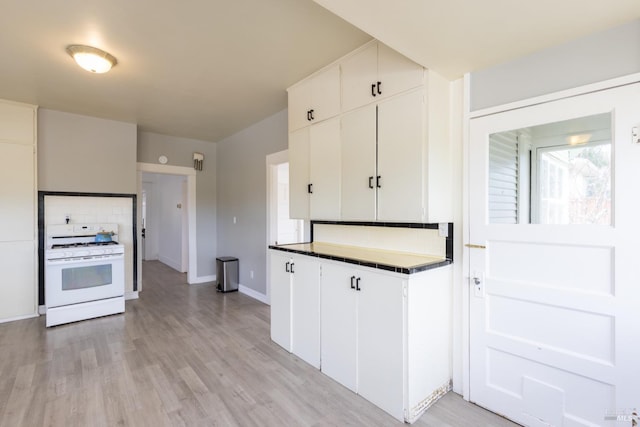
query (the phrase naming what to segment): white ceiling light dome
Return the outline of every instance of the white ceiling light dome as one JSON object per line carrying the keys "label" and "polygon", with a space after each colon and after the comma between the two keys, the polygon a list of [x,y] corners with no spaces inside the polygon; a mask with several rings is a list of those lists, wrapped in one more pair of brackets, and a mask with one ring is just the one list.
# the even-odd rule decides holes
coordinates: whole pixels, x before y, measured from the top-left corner
{"label": "white ceiling light dome", "polygon": [[100,49],[91,46],[81,45],[68,45],[66,50],[79,66],[88,71],[94,73],[107,73],[111,68],[117,64],[117,59],[112,55]]}

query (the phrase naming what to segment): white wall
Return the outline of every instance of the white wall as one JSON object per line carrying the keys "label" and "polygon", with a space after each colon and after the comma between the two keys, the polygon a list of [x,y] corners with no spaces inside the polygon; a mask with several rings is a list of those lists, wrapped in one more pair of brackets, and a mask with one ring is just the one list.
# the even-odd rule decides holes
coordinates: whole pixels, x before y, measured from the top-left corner
{"label": "white wall", "polygon": [[205,155],[203,170],[196,173],[196,226],[198,259],[197,260],[197,273],[198,277],[212,276],[216,274],[215,260],[217,256],[217,181],[217,145],[212,142],[169,136],[146,132],[139,132],[138,137],[137,162],[157,164],[160,155],[165,155],[168,159],[168,165],[186,167],[193,167],[193,152],[199,152]]}
{"label": "white wall", "polygon": [[[266,155],[285,150],[288,146],[287,109],[272,116],[218,142],[218,250],[219,256],[234,256],[239,258],[239,283],[260,294],[266,295],[266,232],[267,212],[266,189]],[[253,280],[249,272],[254,271]],[[235,216],[236,223],[232,222]]]}
{"label": "white wall", "polygon": [[44,109],[38,111],[38,191],[49,191],[135,194],[137,190],[136,171],[136,151],[137,129],[136,124],[114,121]]}
{"label": "white wall", "polygon": [[622,76],[640,72],[640,19],[606,31],[600,32],[566,43],[499,65],[471,73],[471,111],[534,97]]}

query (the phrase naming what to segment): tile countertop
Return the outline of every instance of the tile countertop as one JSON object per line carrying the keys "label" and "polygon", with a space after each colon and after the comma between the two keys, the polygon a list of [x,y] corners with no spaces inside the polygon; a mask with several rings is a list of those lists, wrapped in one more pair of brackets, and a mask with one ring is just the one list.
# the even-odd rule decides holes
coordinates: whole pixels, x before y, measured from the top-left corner
{"label": "tile countertop", "polygon": [[338,245],[323,243],[301,243],[272,246],[268,247],[272,249],[339,261],[406,274],[411,274],[452,264],[452,260],[442,257],[388,251],[358,247]]}

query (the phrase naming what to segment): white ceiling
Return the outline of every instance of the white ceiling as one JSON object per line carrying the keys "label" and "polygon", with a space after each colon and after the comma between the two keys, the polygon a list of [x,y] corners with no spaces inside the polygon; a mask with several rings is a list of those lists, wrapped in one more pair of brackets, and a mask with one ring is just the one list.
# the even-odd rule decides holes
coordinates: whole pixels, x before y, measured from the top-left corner
{"label": "white ceiling", "polygon": [[[48,0],[0,0],[0,98],[37,104],[44,108],[137,123],[141,130],[211,141],[217,141],[286,107],[286,87],[364,43],[373,36],[415,60],[451,78],[589,33],[627,22],[639,16],[639,0],[539,0],[535,1],[493,0],[476,1],[464,0],[315,0],[367,32],[360,30],[310,0],[191,0],[184,2],[172,0],[68,0],[55,2]],[[64,50],[67,44],[89,44],[106,50],[118,58],[119,63],[110,73],[103,75],[90,74],[78,68]]]}

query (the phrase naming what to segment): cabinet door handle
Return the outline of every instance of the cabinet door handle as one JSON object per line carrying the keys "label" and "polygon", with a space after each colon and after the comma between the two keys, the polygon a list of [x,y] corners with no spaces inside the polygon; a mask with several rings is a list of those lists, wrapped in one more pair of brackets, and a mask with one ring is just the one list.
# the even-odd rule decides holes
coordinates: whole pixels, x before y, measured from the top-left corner
{"label": "cabinet door handle", "polygon": [[371,85],[371,95],[374,97],[376,97],[376,85],[375,83]]}
{"label": "cabinet door handle", "polygon": [[313,193],[312,186],[314,184],[308,184],[308,193],[311,194]]}
{"label": "cabinet door handle", "polygon": [[290,273],[293,273],[291,274],[295,273],[294,270],[294,268],[293,268],[295,264],[292,262],[290,265]]}
{"label": "cabinet door handle", "polygon": [[313,117],[314,109],[312,109],[309,111],[310,115],[310,120],[315,120],[314,115]]}
{"label": "cabinet door handle", "polygon": [[286,262],[285,267],[286,272],[290,273],[289,267],[290,263],[291,262]]}
{"label": "cabinet door handle", "polygon": [[361,291],[361,287],[360,289],[359,284],[361,279],[359,276],[356,280],[356,291]]}
{"label": "cabinet door handle", "polygon": [[377,94],[380,95],[382,94],[381,89],[381,83],[379,80],[377,83]]}
{"label": "cabinet door handle", "polygon": [[381,188],[381,176],[377,176],[376,179],[376,186],[377,188]]}
{"label": "cabinet door handle", "polygon": [[310,121],[311,121],[311,110],[308,110],[307,113],[307,120]]}
{"label": "cabinet door handle", "polygon": [[356,277],[355,276],[351,276],[350,280],[351,284],[350,285],[351,289],[355,289],[354,283],[354,279],[356,279]]}
{"label": "cabinet door handle", "polygon": [[368,185],[370,189],[373,189],[374,187],[372,182],[374,177],[372,176],[371,175],[368,179]]}

